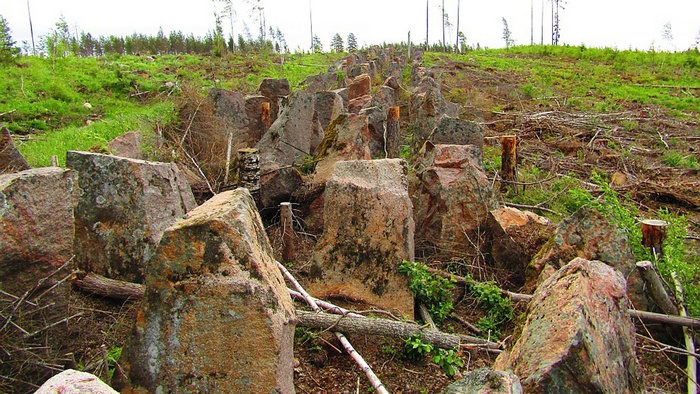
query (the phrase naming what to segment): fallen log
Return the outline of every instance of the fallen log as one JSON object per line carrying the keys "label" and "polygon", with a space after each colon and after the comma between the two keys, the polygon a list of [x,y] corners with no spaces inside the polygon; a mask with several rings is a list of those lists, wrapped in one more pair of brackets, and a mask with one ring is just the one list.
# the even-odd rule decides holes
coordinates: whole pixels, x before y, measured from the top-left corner
{"label": "fallen log", "polygon": [[[82,278],[73,281],[73,284],[80,289],[89,293],[99,296],[123,300],[129,299],[133,300],[137,300],[143,297],[144,293],[144,285],[109,279],[92,273],[82,273],[77,276]],[[662,323],[688,327],[693,328],[700,328],[700,319],[689,317],[672,316],[663,314],[640,311],[632,309],[628,310],[630,316],[646,322]],[[528,302],[532,297],[532,295],[503,291],[504,294],[509,296],[513,301],[523,301]],[[459,283],[466,284],[466,278],[460,277],[444,272],[445,277],[453,277]],[[429,269],[430,273],[438,270]]]}
{"label": "fallen log", "polygon": [[463,346],[468,347],[481,347],[495,353],[500,353],[501,345],[484,339],[463,335],[444,333],[437,330],[427,329],[420,325],[379,318],[355,318],[347,316],[341,316],[320,312],[311,312],[297,309],[297,318],[300,326],[328,330],[338,331],[348,334],[391,336],[403,338],[407,338],[416,334],[421,334],[421,340],[440,348],[453,349]]}
{"label": "fallen log", "polygon": [[83,291],[94,295],[121,300],[134,299],[134,300],[141,299],[144,295],[145,285],[111,279],[92,273],[81,272],[77,274],[77,278],[73,282],[74,285]]}

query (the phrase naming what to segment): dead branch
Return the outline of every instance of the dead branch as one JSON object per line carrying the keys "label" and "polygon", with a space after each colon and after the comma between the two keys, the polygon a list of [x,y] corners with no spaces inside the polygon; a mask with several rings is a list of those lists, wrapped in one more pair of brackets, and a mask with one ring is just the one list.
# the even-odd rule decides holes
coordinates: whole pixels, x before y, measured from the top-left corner
{"label": "dead branch", "polygon": [[428,325],[433,330],[437,330],[437,327],[432,318],[428,310],[427,306],[423,303],[418,303],[418,308],[419,314],[424,323]]}
{"label": "dead branch", "polygon": [[[688,380],[687,388],[689,394],[697,394],[697,384],[696,380],[697,376],[697,359],[689,354],[694,354],[696,350],[692,334],[688,328],[689,327],[683,327],[683,331],[686,348],[688,352],[686,372],[687,372]],[[683,305],[684,297],[684,293],[682,285],[675,271],[673,271],[672,276],[676,290],[676,296],[679,301],[678,306],[678,311],[681,317],[687,317],[687,313],[685,308]]]}
{"label": "dead branch", "polygon": [[669,315],[678,315],[678,309],[666,290],[662,280],[651,261],[647,261],[636,262],[636,266],[646,284],[650,294],[655,303],[665,313]]}
{"label": "dead branch", "polygon": [[121,300],[136,299],[142,298],[145,290],[144,285],[111,279],[92,273],[80,273],[72,283],[77,287],[83,291],[92,294]]}
{"label": "dead branch", "polygon": [[[376,375],[371,368],[358,352],[357,353],[345,336],[339,331],[333,332],[343,345],[347,352],[360,367],[367,377],[376,391],[381,394],[390,394]],[[281,263],[276,261],[278,267],[286,278],[291,282],[313,310],[317,313],[321,313],[319,307],[314,300],[305,290],[288,270]],[[297,318],[299,318],[299,313],[303,311],[298,311]],[[334,325],[332,325],[324,328],[328,329]],[[362,321],[366,319],[356,319]]]}
{"label": "dead branch", "polygon": [[511,203],[505,202],[504,205],[515,208],[523,209],[536,210],[551,213],[558,216],[562,216],[562,214],[553,210],[547,208],[536,206],[520,204]]}

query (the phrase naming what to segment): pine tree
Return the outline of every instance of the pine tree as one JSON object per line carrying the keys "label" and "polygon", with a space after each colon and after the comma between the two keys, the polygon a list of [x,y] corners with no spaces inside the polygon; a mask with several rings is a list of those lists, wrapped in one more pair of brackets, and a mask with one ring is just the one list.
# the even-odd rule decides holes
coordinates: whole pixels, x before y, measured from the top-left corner
{"label": "pine tree", "polygon": [[342,37],[337,33],[336,33],[333,38],[331,42],[331,50],[332,50],[337,53],[342,53],[344,49]]}
{"label": "pine tree", "polygon": [[347,51],[349,52],[353,52],[357,50],[358,49],[356,36],[352,32],[348,34],[347,41]]}
{"label": "pine tree", "polygon": [[323,52],[323,47],[320,38],[316,35],[313,36],[312,45],[312,49],[314,53],[319,53]]}
{"label": "pine tree", "polygon": [[514,41],[512,38],[506,18],[502,18],[503,26],[503,38],[505,42],[506,46],[506,48],[510,48],[514,43]]}
{"label": "pine tree", "polygon": [[8,24],[5,18],[0,14],[0,63],[6,63],[12,60],[13,56],[18,53],[18,49],[14,47],[15,43],[12,39],[10,29]]}

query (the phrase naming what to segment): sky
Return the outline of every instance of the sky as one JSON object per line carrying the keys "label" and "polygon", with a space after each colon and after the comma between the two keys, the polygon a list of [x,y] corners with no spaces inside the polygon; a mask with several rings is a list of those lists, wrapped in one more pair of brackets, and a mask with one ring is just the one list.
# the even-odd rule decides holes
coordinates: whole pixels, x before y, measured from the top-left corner
{"label": "sky", "polygon": [[[426,3],[429,3],[429,41],[436,44],[442,40],[442,0],[358,0],[348,1],[326,0],[260,0],[264,7],[266,24],[279,29],[284,35],[290,50],[309,50],[311,39],[311,18],[314,31],[327,51],[336,32],[345,40],[351,31],[356,37],[360,46],[407,41],[409,31],[413,43],[424,43],[426,38]],[[223,3],[210,0],[121,0],[117,1],[83,0],[0,0],[0,13],[8,22],[13,39],[20,47],[24,41],[31,43],[28,10],[29,5],[36,40],[49,33],[63,15],[73,33],[87,32],[94,36],[126,36],[135,33],[155,35],[161,27],[166,34],[176,30],[202,37],[214,29],[214,12],[223,13]],[[560,11],[560,44],[647,50],[651,48],[669,50],[683,50],[693,47],[700,32],[700,0],[564,0],[564,9]],[[551,6],[548,0],[463,0],[459,14],[459,29],[466,35],[468,45],[493,48],[506,46],[503,36],[505,18],[515,44],[531,44],[531,3],[534,9],[534,43],[540,43],[543,18],[545,44],[551,43]],[[245,25],[255,38],[259,30],[258,23],[252,16],[250,4],[244,0],[232,0],[236,10],[233,29],[236,35],[241,34]],[[444,7],[453,28],[446,30],[446,41],[453,45],[456,39],[457,0],[444,0]],[[663,39],[664,26],[670,22],[673,41]],[[221,21],[226,35],[231,31],[230,19],[224,16]]]}

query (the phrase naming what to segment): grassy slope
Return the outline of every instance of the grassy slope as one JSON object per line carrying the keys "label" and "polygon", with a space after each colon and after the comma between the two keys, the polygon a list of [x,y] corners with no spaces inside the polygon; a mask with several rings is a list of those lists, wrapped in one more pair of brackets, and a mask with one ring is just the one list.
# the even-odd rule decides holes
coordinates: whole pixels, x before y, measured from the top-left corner
{"label": "grassy slope", "polygon": [[[137,129],[147,133],[157,125],[166,125],[174,121],[176,117],[170,94],[173,85],[202,87],[201,93],[205,94],[207,88],[216,86],[252,94],[263,78],[287,78],[294,87],[308,76],[324,71],[340,55],[326,54],[294,55],[253,54],[230,56],[223,58],[184,56],[163,56],[149,62],[145,57],[123,56],[104,58],[19,58],[16,63],[0,68],[0,120],[15,134],[30,135],[30,140],[19,143],[19,148],[32,166],[47,166],[51,155],[56,155],[62,164],[67,150],[83,150],[104,144],[120,134]],[[84,103],[89,103],[91,108],[86,108]]]}

